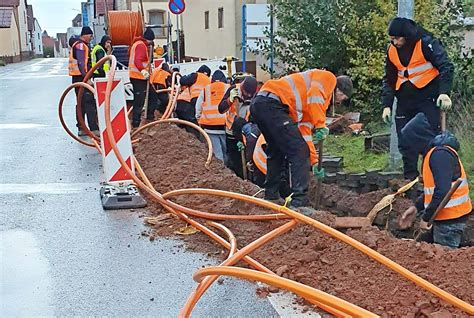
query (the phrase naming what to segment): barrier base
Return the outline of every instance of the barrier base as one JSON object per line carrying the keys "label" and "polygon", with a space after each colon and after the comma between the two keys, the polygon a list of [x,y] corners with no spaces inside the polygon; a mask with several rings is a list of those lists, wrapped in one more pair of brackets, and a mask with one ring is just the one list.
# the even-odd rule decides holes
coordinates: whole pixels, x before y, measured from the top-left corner
{"label": "barrier base", "polygon": [[103,185],[100,190],[100,195],[102,203],[104,210],[124,209],[141,208],[146,207],[147,203],[141,196],[137,189],[134,185],[129,185],[121,187],[110,185]]}

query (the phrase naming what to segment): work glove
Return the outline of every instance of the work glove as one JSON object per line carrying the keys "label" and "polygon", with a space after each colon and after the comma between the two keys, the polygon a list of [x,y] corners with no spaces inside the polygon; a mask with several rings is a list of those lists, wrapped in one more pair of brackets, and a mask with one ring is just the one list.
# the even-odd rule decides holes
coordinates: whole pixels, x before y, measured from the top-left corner
{"label": "work glove", "polygon": [[390,107],[385,107],[383,110],[382,118],[385,124],[390,125],[392,120],[391,115],[391,111]]}
{"label": "work glove", "polygon": [[450,98],[447,94],[440,94],[437,100],[436,105],[438,107],[443,111],[445,111],[445,112],[450,110],[452,106],[452,102]]}
{"label": "work glove", "polygon": [[317,179],[321,180],[325,178],[325,172],[324,168],[318,169],[318,165],[316,164],[315,166],[314,164],[312,168],[313,174]]}
{"label": "work glove", "polygon": [[244,146],[243,142],[239,141],[238,143],[237,141],[237,147],[239,151],[243,151],[245,148],[245,144]]}
{"label": "work glove", "polygon": [[239,98],[238,90],[237,88],[233,88],[230,92],[229,99],[231,103],[233,103],[235,99],[235,98]]}
{"label": "work glove", "polygon": [[150,76],[149,72],[145,69],[144,69],[140,71],[142,72],[141,73],[145,79],[146,80],[148,80]]}
{"label": "work glove", "polygon": [[313,142],[314,143],[318,143],[318,142],[323,140],[327,137],[329,133],[329,129],[326,127],[322,127],[324,128],[316,128],[315,131],[312,136]]}

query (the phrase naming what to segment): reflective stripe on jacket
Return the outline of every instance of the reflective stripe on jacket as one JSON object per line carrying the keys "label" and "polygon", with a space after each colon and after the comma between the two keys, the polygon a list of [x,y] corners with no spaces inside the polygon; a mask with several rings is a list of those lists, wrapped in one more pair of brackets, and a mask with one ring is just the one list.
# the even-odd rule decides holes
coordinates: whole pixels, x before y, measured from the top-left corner
{"label": "reflective stripe on jacket", "polygon": [[416,42],[413,53],[407,68],[400,61],[396,47],[391,44],[388,51],[388,58],[397,69],[398,73],[397,81],[394,89],[399,90],[402,84],[407,81],[411,82],[418,88],[423,88],[439,75],[439,71],[433,66],[431,62],[427,61],[423,54],[422,47],[422,41],[421,39]]}
{"label": "reflective stripe on jacket", "polygon": [[262,173],[266,175],[267,171],[267,156],[263,149],[263,145],[267,143],[262,133],[260,135],[257,140],[253,154],[253,161],[255,165]]}
{"label": "reflective stripe on jacket", "polygon": [[[105,50],[100,44],[96,44],[92,50],[91,55],[91,67],[95,67],[93,66],[98,63],[96,54],[99,50],[103,51],[104,56],[106,56],[107,55]],[[110,67],[110,61],[107,61],[101,66],[104,71],[105,72],[109,71]],[[99,74],[99,71],[95,69],[94,74]]]}
{"label": "reflective stripe on jacket", "polygon": [[191,92],[191,98],[197,98],[200,94],[203,89],[208,85],[211,84],[211,80],[208,76],[203,73],[197,72],[197,76],[196,81],[190,88]]}
{"label": "reflective stripe on jacket", "polygon": [[204,88],[203,93],[204,97],[201,106],[201,115],[198,121],[200,125],[221,126],[225,125],[226,121],[226,114],[220,114],[218,108],[219,104],[228,88],[229,88],[229,85],[222,82],[217,81],[208,85]]}
{"label": "reflective stripe on jacket", "polygon": [[[458,218],[471,212],[472,208],[472,204],[469,195],[469,188],[465,171],[457,153],[453,148],[446,146],[448,148],[456,155],[461,169],[461,178],[462,182],[458,189],[455,191],[446,205],[436,216],[434,220],[446,220]],[[422,172],[424,185],[424,205],[426,209],[431,203],[435,188],[434,178],[429,164],[430,158],[436,147],[433,147],[427,154],[423,160],[423,168]],[[456,182],[452,182],[453,185]]]}
{"label": "reflective stripe on jacket", "polygon": [[311,123],[315,128],[320,128],[325,127],[326,111],[336,86],[336,76],[329,71],[314,69],[303,72],[292,74],[281,78],[277,80],[269,80],[261,87],[261,92],[269,92],[278,96],[283,104],[289,106],[289,115],[296,123],[307,122]]}
{"label": "reflective stripe on jacket", "polygon": [[147,58],[146,62],[144,61],[143,61],[141,66],[143,70],[144,69],[148,68],[149,63],[149,59],[147,47],[145,43],[141,40],[136,40],[133,44],[130,51],[129,64],[128,69],[129,67],[129,77],[132,78],[138,79],[145,80],[144,76],[141,73],[141,72],[135,64],[135,58],[136,50],[138,46],[144,46],[145,48]]}
{"label": "reflective stripe on jacket", "polygon": [[75,46],[79,43],[82,43],[85,49],[84,51],[85,59],[85,63],[84,63],[86,73],[88,70],[89,48],[87,44],[81,41],[76,41],[72,46],[69,53],[69,62],[68,67],[69,75],[71,76],[75,76],[82,75],[80,71],[77,59],[74,58],[74,50]]}

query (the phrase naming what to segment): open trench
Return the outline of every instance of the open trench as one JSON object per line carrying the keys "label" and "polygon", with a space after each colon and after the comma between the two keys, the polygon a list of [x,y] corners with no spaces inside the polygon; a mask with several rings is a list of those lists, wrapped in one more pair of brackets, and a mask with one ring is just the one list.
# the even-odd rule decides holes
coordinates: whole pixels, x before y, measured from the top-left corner
{"label": "open trench", "polygon": [[[282,276],[322,290],[383,316],[392,317],[436,317],[440,315],[464,317],[468,315],[448,304],[399,275],[386,268],[355,249],[311,227],[301,225],[288,233],[270,242],[250,255],[273,271]],[[211,188],[253,195],[259,191],[258,187],[237,177],[218,160],[213,159],[208,170],[204,166],[207,154],[206,145],[197,140],[194,136],[172,125],[160,125],[140,135],[141,141],[134,148],[135,155],[156,190],[162,193],[177,189],[190,188]],[[413,236],[410,231],[398,231],[393,223],[397,216],[412,203],[406,198],[397,198],[388,214],[388,209],[381,211],[375,221],[380,227],[347,230],[346,234],[360,241],[439,287],[469,303],[474,303],[474,247],[467,247],[451,250],[435,245],[396,238]],[[385,194],[394,193],[387,189],[361,195],[339,188],[335,185],[323,185],[323,208],[316,218],[323,223],[332,225],[335,215],[364,216]],[[269,212],[262,208],[229,199],[199,195],[187,195],[174,199],[181,205],[203,211],[226,214],[260,214]],[[235,235],[240,248],[281,225],[285,221],[222,221]],[[168,212],[149,198],[147,212],[152,216],[162,215],[159,221],[145,234],[151,238],[158,236],[175,236],[174,231],[186,225],[183,221],[163,215]],[[206,253],[222,261],[228,253],[206,235],[198,233],[182,237],[188,248]],[[268,291],[259,289],[259,294],[263,295]],[[389,231],[384,230],[387,223]]]}

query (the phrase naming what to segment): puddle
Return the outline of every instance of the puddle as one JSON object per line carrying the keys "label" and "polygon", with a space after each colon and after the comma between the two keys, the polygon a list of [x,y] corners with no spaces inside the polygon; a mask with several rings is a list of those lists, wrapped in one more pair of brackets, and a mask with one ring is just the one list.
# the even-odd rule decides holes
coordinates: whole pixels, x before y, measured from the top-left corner
{"label": "puddle", "polygon": [[52,299],[51,279],[49,275],[49,264],[47,260],[41,253],[38,242],[32,233],[19,230],[10,230],[0,232],[0,250],[1,270],[0,291],[1,307],[0,316],[7,317],[30,316],[52,316],[55,312],[50,304]]}

